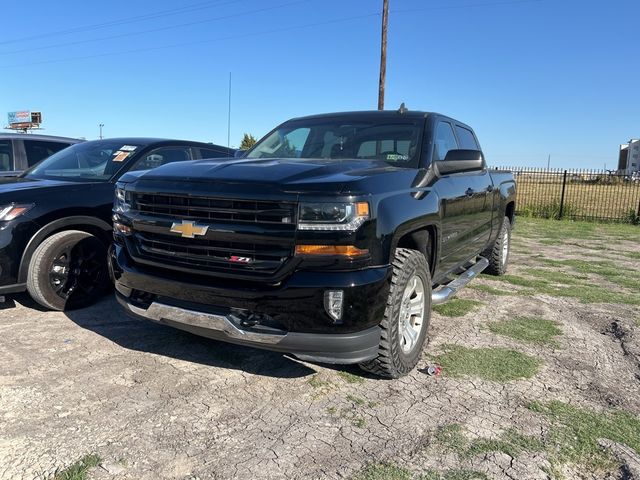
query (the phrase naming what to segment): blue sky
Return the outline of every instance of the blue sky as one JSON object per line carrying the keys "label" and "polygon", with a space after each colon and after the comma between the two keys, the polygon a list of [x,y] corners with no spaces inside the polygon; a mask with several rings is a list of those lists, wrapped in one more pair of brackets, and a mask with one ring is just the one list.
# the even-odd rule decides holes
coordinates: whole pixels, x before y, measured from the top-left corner
{"label": "blue sky", "polygon": [[[238,145],[244,131],[260,137],[277,124],[293,116],[341,110],[376,109],[381,0],[184,0],[114,0],[98,3],[77,0],[4,2],[0,35],[0,117],[4,122],[8,111],[26,109],[43,111],[45,134],[98,138],[98,123],[104,123],[105,136],[153,136],[195,139],[227,145],[228,72],[232,73],[231,145]],[[445,113],[474,126],[491,165],[546,166],[548,153],[555,167],[616,168],[618,144],[640,135],[640,63],[638,59],[640,2],[633,0],[390,0],[386,108],[397,108],[403,100],[409,108]]]}

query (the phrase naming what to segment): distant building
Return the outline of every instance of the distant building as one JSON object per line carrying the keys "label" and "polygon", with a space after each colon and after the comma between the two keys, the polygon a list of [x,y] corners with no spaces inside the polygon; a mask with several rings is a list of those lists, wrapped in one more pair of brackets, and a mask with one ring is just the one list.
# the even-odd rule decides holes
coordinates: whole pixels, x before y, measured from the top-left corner
{"label": "distant building", "polygon": [[636,172],[640,172],[640,139],[631,139],[629,143],[620,145],[618,168],[618,173],[629,175],[632,175]]}

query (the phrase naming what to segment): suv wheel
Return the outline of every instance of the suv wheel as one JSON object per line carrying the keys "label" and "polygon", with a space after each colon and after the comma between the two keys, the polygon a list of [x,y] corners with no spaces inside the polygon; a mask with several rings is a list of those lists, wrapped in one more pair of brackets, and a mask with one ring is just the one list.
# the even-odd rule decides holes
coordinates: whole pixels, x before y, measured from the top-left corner
{"label": "suv wheel", "polygon": [[35,301],[47,308],[59,311],[87,306],[92,303],[108,289],[109,281],[106,260],[106,247],[98,238],[86,232],[74,230],[70,230],[57,233],[44,240],[35,251],[29,265],[27,281],[27,290]]}
{"label": "suv wheel", "polygon": [[426,340],[431,312],[431,280],[428,266],[424,255],[417,251],[398,247],[394,258],[392,282],[384,317],[380,325],[382,332],[377,358],[359,365],[363,370],[388,378],[397,378],[410,372],[416,365],[419,360]]}

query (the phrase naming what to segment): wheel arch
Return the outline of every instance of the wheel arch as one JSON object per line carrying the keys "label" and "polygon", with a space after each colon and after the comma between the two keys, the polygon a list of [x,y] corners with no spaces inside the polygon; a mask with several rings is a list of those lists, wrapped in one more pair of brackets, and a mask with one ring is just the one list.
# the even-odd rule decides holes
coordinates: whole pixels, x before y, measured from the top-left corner
{"label": "wheel arch", "polygon": [[419,251],[424,255],[429,266],[430,274],[433,276],[437,258],[437,243],[438,233],[437,226],[433,224],[429,224],[412,230],[401,232],[396,236],[391,253],[390,258],[394,257],[397,248],[406,248]]}
{"label": "wheel arch", "polygon": [[37,247],[47,238],[53,234],[66,230],[80,230],[91,234],[95,236],[108,246],[111,241],[112,226],[100,218],[89,216],[78,215],[57,219],[45,225],[38,230],[29,241],[23,253],[20,263],[18,275],[18,283],[23,283],[27,281],[27,277],[29,264]]}

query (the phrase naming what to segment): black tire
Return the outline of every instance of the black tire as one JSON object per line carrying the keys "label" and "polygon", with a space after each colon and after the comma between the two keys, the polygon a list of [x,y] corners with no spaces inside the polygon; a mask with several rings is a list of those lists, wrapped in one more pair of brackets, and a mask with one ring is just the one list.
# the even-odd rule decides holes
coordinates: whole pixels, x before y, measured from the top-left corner
{"label": "black tire", "polygon": [[95,302],[108,288],[110,284],[107,267],[106,246],[96,237],[86,232],[75,230],[68,230],[54,234],[43,241],[36,249],[30,262],[27,277],[27,289],[32,298],[41,305],[49,309],[61,311],[83,307]]}
{"label": "black tire", "polygon": [[[380,324],[381,330],[381,337],[377,358],[359,365],[363,370],[387,378],[396,378],[406,375],[415,367],[419,360],[426,341],[431,313],[431,278],[427,262],[424,255],[417,251],[398,247],[392,264],[393,268],[392,281],[383,320]],[[407,352],[403,350],[404,337],[401,331],[401,320],[400,316],[404,292],[415,275],[420,278],[423,286],[423,313],[420,331],[416,341],[412,348]]]}
{"label": "black tire", "polygon": [[489,266],[483,271],[485,273],[498,276],[503,275],[507,272],[510,251],[511,231],[511,223],[508,217],[505,217],[501,228],[497,238],[492,247],[486,250],[482,255],[489,261]]}

